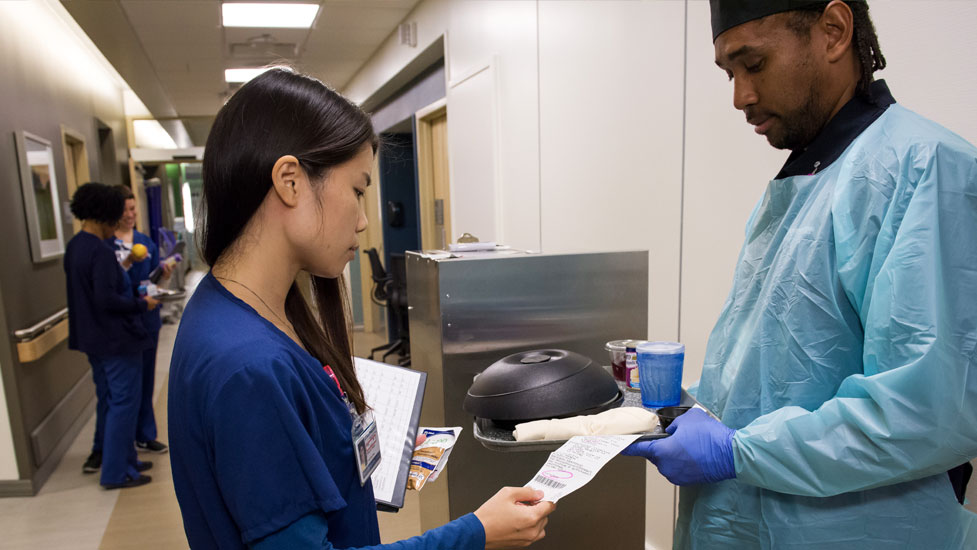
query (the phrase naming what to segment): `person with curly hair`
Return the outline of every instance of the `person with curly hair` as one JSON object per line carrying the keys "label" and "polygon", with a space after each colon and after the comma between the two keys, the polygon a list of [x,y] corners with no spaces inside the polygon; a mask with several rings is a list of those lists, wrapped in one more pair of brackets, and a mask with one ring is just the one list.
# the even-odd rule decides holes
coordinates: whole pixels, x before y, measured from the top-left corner
{"label": "person with curly hair", "polygon": [[69,348],[86,353],[91,365],[97,396],[96,431],[92,454],[86,462],[83,471],[93,473],[101,466],[100,484],[107,489],[132,487],[149,483],[151,477],[140,473],[152,467],[152,462],[138,462],[133,444],[141,393],[142,353],[151,343],[141,317],[142,312],[154,310],[160,303],[151,297],[138,298],[134,296],[129,281],[105,239],[111,237],[123,213],[125,199],[119,190],[111,186],[92,182],[78,187],[69,205],[72,214],[82,222],[82,228],[68,243],[64,258],[67,286],[69,329]]}

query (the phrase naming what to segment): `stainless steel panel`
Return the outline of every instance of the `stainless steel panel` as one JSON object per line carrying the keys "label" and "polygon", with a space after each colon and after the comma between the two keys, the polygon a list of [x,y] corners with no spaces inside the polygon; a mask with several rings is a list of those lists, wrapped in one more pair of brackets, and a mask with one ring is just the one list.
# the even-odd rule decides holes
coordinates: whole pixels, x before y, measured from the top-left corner
{"label": "stainless steel panel", "polygon": [[[453,451],[447,477],[450,518],[456,518],[474,510],[504,485],[524,485],[544,462],[547,452],[499,453],[485,449],[474,440],[470,432],[471,417],[462,410],[462,402],[474,375],[508,354],[531,349],[553,347],[575,351],[604,364],[607,360],[603,345],[610,339],[643,337],[647,334],[648,252],[621,252],[561,255],[493,254],[467,258],[435,260],[409,252],[407,265],[413,367],[428,372],[429,379],[421,422],[438,425],[467,427]],[[591,484],[561,501],[548,526],[546,539],[533,547],[542,549],[643,548],[645,467],[642,459],[619,457],[612,460]]]}

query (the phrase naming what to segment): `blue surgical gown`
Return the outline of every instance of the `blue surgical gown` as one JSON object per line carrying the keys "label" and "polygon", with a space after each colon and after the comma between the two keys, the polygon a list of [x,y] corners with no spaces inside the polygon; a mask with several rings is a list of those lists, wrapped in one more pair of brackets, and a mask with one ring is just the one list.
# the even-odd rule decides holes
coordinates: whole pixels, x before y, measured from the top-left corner
{"label": "blue surgical gown", "polygon": [[731,291],[709,340],[697,398],[737,432],[733,440],[737,479],[682,489],[675,543],[676,548],[853,549],[977,548],[977,517],[958,504],[945,471],[977,457],[977,149],[958,136],[900,106],[894,104],[849,145],[841,157],[818,174],[773,180],[749,220]]}

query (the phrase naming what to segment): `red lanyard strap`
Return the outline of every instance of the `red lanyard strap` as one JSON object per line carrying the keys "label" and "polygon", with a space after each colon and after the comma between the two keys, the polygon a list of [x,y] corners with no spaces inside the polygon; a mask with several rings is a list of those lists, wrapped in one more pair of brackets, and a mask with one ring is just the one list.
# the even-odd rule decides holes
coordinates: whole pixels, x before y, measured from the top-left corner
{"label": "red lanyard strap", "polygon": [[332,380],[336,385],[339,391],[341,396],[345,398],[345,393],[342,388],[340,383],[332,368],[328,365],[324,365],[323,368],[325,372]]}

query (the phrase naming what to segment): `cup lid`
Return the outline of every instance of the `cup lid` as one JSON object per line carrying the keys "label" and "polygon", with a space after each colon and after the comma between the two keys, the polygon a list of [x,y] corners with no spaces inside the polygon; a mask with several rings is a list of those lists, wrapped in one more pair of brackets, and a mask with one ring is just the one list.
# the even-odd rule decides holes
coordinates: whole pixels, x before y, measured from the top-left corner
{"label": "cup lid", "polygon": [[643,352],[661,354],[673,354],[684,353],[685,349],[684,344],[673,342],[644,342],[637,346],[637,352]]}
{"label": "cup lid", "polygon": [[634,347],[636,342],[641,342],[637,340],[627,339],[618,340],[610,341],[605,344],[605,350],[610,351],[625,352],[627,347]]}

